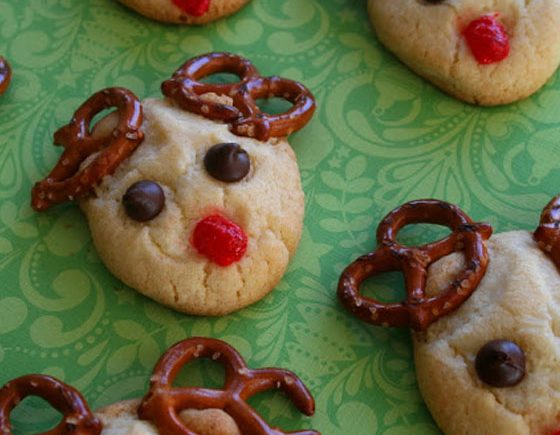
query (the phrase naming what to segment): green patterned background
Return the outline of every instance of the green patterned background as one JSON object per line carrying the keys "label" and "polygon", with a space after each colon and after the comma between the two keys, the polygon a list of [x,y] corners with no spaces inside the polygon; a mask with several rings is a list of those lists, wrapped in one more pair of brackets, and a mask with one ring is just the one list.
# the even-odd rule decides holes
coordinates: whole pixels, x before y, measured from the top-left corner
{"label": "green patterned background", "polygon": [[[237,15],[205,27],[191,28],[161,25],[133,14],[112,0],[0,0],[0,52],[11,61],[15,75],[11,86],[0,102],[0,384],[28,372],[48,373],[80,388],[94,408],[143,394],[154,362],[169,345],[192,334],[222,338],[236,346],[252,367],[273,366],[291,368],[308,384],[318,404],[315,417],[304,418],[278,393],[265,394],[252,401],[270,423],[292,430],[309,426],[328,434],[439,434],[416,387],[409,331],[371,327],[347,315],[336,302],[335,291],[339,273],[352,259],[374,248],[375,224],[391,209],[407,200],[432,196],[460,204],[474,219],[492,222],[496,231],[535,227],[542,206],[557,192],[560,125],[560,81],[557,73],[542,91],[525,102],[491,110],[473,107],[449,98],[407,70],[375,40],[366,18],[366,0],[255,0]],[[279,287],[264,300],[236,314],[214,319],[188,317],[161,307],[124,286],[103,267],[93,247],[84,217],[75,204],[59,206],[44,214],[34,214],[29,205],[31,185],[49,171],[61,151],[52,145],[52,134],[92,92],[108,86],[128,86],[140,97],[159,96],[159,84],[190,56],[223,49],[248,56],[264,74],[276,74],[302,81],[317,95],[318,113],[307,128],[291,137],[300,165],[306,197],[306,225],[299,251]],[[57,416],[40,400],[25,401],[13,415],[21,433],[45,429]],[[201,362],[186,372],[191,383],[220,383],[221,368]],[[402,240],[416,243],[437,233],[419,225],[407,231]],[[398,295],[387,285],[400,279],[395,275],[378,281],[377,294],[390,299]]]}

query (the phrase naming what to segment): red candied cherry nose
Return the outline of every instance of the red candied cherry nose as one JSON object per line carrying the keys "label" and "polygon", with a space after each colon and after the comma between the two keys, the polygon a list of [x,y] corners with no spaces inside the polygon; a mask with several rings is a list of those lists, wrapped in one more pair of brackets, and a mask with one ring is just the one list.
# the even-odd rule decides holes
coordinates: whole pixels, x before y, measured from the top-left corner
{"label": "red candied cherry nose", "polygon": [[499,62],[505,59],[509,54],[510,49],[509,38],[503,25],[497,19],[497,15],[484,15],[472,21],[463,31],[463,35],[475,58],[479,64],[489,64]]}
{"label": "red candied cherry nose", "polygon": [[174,4],[182,10],[189,15],[194,16],[201,16],[208,12],[210,4],[210,0],[172,0]]}
{"label": "red candied cherry nose", "polygon": [[197,224],[194,230],[192,240],[192,244],[197,251],[213,262],[221,266],[228,266],[240,260],[246,252],[248,240],[246,235],[240,227],[228,219],[221,215],[216,214],[204,218]]}

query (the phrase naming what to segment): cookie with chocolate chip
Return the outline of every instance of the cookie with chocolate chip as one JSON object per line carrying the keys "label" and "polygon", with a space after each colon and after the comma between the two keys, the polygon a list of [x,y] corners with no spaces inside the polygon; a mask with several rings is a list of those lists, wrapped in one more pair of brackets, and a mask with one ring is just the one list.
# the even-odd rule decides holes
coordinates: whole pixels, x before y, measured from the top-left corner
{"label": "cookie with chocolate chip", "polygon": [[149,18],[159,21],[170,23],[197,25],[205,24],[234,13],[243,7],[250,0],[118,0],[123,4],[141,14]]}
{"label": "cookie with chocolate chip", "polygon": [[[494,235],[486,242],[490,259],[486,273],[475,292],[458,310],[434,323],[424,332],[414,332],[415,363],[418,381],[422,394],[434,418],[445,434],[452,435],[483,434],[499,435],[552,434],[559,429],[558,414],[560,407],[560,343],[558,339],[558,326],[560,322],[560,273],[551,259],[537,244],[530,233],[525,231],[513,231]],[[427,290],[430,296],[437,295],[464,266],[463,254],[455,253],[440,260],[429,268]]]}
{"label": "cookie with chocolate chip", "polygon": [[[295,252],[301,236],[304,212],[304,199],[297,162],[293,150],[285,137],[273,138],[263,141],[233,134],[226,123],[206,118],[182,109],[169,100],[152,100],[143,101],[144,121],[142,127],[145,139],[132,155],[111,175],[94,187],[94,194],[81,200],[81,206],[88,220],[94,245],[108,269],[126,284],[158,302],[187,313],[202,315],[222,315],[242,308],[264,297],[280,280]],[[114,129],[114,115],[97,124],[93,135],[105,137]],[[232,103],[228,96],[207,95],[208,100]]]}
{"label": "cookie with chocolate chip", "polygon": [[466,102],[483,105],[496,105],[510,103],[527,97],[543,86],[557,69],[560,61],[560,0],[546,0],[527,2],[508,0],[368,0],[369,15],[378,39],[404,63],[421,76],[427,79],[447,93]]}

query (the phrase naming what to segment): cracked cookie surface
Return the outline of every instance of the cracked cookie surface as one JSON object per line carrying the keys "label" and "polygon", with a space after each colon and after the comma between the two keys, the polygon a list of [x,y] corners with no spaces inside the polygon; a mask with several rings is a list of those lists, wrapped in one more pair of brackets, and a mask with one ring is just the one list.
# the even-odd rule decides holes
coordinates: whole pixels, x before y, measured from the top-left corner
{"label": "cracked cookie surface", "polygon": [[[455,312],[435,322],[423,333],[414,333],[415,360],[418,382],[423,396],[440,428],[448,435],[473,434],[483,435],[544,434],[552,433],[559,428],[558,412],[560,402],[560,276],[554,264],[539,248],[528,231],[513,231],[492,236],[487,243],[490,258],[487,272],[473,295]],[[515,342],[523,349],[527,361],[525,377],[518,385],[507,388],[496,388],[482,383],[475,372],[475,359],[480,347],[494,339],[503,339]],[[463,256],[458,252],[442,259],[431,267],[428,274],[427,289],[429,294],[438,294],[463,266]]]}
{"label": "cracked cookie surface", "polygon": [[[161,303],[183,312],[202,315],[223,315],[248,305],[264,297],[280,280],[300,240],[304,213],[304,198],[297,164],[293,150],[285,139],[274,139],[264,142],[231,134],[226,124],[209,120],[181,110],[168,101],[148,100],[143,102],[145,139],[132,156],[119,167],[114,175],[104,178],[92,197],[82,201],[81,206],[88,220],[94,243],[101,258],[112,273],[132,288]],[[219,266],[197,252],[191,242],[195,226],[204,218],[216,214],[224,216],[240,227],[248,237],[247,250],[240,260],[226,267]],[[206,170],[203,161],[208,149],[217,143],[238,143],[250,156],[251,170],[240,182],[226,183],[213,178]],[[140,180],[152,180],[160,185],[165,195],[165,206],[158,216],[147,222],[138,222],[127,216],[121,200],[129,187]]]}
{"label": "cracked cookie surface", "polygon": [[[205,24],[236,12],[249,2],[249,0],[211,0],[208,6],[208,10],[204,13],[200,15],[193,15],[177,6],[173,0],[118,0],[124,5],[147,17],[155,20],[169,23],[198,25]],[[199,0],[193,0],[193,3],[204,3]]]}
{"label": "cracked cookie surface", "polygon": [[[467,102],[484,105],[506,104],[527,97],[543,86],[556,70],[560,62],[560,0],[445,0],[437,3],[420,0],[368,0],[369,16],[379,40],[403,62],[418,74],[436,85],[449,94]],[[462,33],[466,26],[474,20],[484,15],[493,15],[503,25],[509,38],[510,50],[508,56],[500,62],[484,65],[477,62]]]}

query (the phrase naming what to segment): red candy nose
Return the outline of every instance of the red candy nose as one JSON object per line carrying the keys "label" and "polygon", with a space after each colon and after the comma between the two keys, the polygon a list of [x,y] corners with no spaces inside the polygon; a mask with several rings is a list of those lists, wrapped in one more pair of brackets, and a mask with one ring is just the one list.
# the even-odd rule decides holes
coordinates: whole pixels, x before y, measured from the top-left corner
{"label": "red candy nose", "polygon": [[208,12],[210,4],[210,0],[172,0],[174,4],[185,12],[189,15],[194,16],[201,16]]}
{"label": "red candy nose", "polygon": [[497,19],[497,15],[484,15],[472,21],[463,31],[463,35],[475,58],[479,64],[489,64],[498,62],[504,60],[509,54],[510,49],[509,38],[503,25]]}
{"label": "red candy nose", "polygon": [[220,266],[228,266],[233,263],[239,261],[245,253],[247,248],[247,237],[243,230],[237,225],[228,219],[221,215],[211,215],[201,220],[196,226],[194,230],[191,242],[193,246],[199,253]]}

